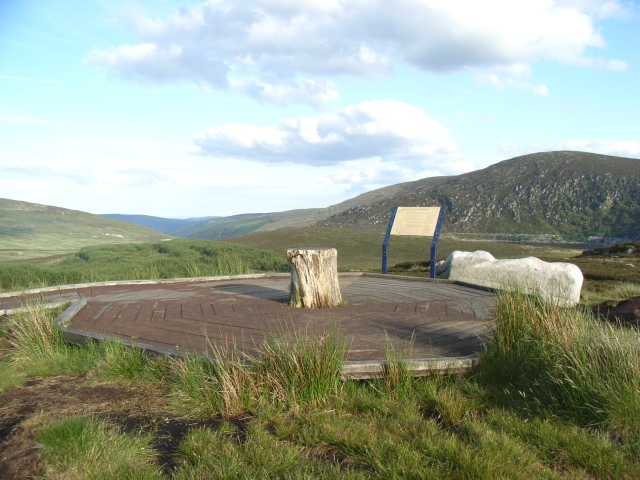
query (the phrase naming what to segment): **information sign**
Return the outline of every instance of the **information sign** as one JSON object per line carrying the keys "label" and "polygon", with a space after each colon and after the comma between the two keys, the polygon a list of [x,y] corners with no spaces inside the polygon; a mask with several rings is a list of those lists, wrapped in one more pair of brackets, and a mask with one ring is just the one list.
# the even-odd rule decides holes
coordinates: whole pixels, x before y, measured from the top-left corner
{"label": "information sign", "polygon": [[436,249],[441,228],[443,224],[446,211],[446,207],[394,207],[392,211],[387,230],[382,247],[382,273],[387,274],[387,252],[389,240],[391,235],[432,236],[430,267],[430,277],[435,279],[435,271]]}
{"label": "information sign", "polygon": [[390,235],[434,236],[440,211],[440,207],[398,207]]}

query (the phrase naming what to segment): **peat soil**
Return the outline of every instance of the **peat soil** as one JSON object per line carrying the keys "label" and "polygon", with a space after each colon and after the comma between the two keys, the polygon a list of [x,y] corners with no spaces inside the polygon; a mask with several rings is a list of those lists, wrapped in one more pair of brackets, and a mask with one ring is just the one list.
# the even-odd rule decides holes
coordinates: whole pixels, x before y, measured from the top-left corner
{"label": "peat soil", "polygon": [[[43,475],[44,467],[39,454],[41,447],[36,441],[33,428],[39,424],[38,418],[62,418],[75,415],[92,416],[118,427],[124,432],[152,434],[157,462],[170,477],[177,465],[176,451],[182,438],[193,428],[209,428],[215,431],[224,420],[220,417],[196,419],[177,414],[166,402],[166,393],[148,385],[144,387],[111,383],[95,383],[87,374],[74,377],[62,376],[47,378],[29,378],[20,386],[9,389],[0,395],[0,479],[25,479]],[[248,418],[234,417],[223,419],[235,425],[237,434],[241,437],[245,431]]]}
{"label": "peat soil", "polygon": [[640,296],[636,296],[631,298],[619,301],[608,300],[597,305],[591,307],[594,314],[599,317],[612,323],[619,324],[626,327],[630,327],[637,330],[640,329]]}

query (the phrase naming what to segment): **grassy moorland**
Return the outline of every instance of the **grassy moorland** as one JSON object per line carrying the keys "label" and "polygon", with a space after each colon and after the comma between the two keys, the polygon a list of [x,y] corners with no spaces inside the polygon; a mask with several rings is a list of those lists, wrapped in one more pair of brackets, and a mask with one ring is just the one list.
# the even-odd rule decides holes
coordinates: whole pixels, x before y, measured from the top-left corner
{"label": "grassy moorland", "polygon": [[287,269],[286,261],[275,253],[246,246],[199,240],[177,239],[155,243],[124,244],[84,247],[72,256],[63,258],[54,262],[42,264],[23,262],[10,262],[0,263],[0,290],[14,291],[35,287],[112,280],[128,280],[191,277],[240,274],[258,271],[283,271]]}
{"label": "grassy moorland", "polygon": [[[304,228],[292,228],[261,232],[217,242],[181,239],[152,243],[108,245],[85,247],[75,253],[53,259],[36,259],[25,261],[0,262],[0,291],[15,290],[37,286],[96,281],[156,278],[193,277],[256,271],[286,271],[284,258],[287,248],[299,246],[328,246],[338,249],[338,267],[340,271],[362,270],[375,272],[380,270],[382,242],[385,230],[323,227]],[[583,255],[579,245],[536,245],[460,239],[443,235],[438,245],[437,258],[442,261],[454,250],[486,250],[498,258],[513,258],[535,256],[547,261],[562,261],[574,263],[581,268],[585,277],[583,289],[585,300],[603,300],[603,294],[619,283],[640,283],[639,253],[627,254],[623,251],[602,255]],[[428,262],[431,239],[418,237],[392,237],[389,247],[390,274],[428,275]],[[258,254],[251,247],[263,250]]]}
{"label": "grassy moorland", "polygon": [[[346,346],[332,331],[313,336],[297,331],[293,344],[274,334],[260,347],[261,355],[250,359],[232,352],[213,349],[216,364],[196,358],[153,357],[111,341],[78,346],[68,343],[51,321],[59,312],[32,305],[28,311],[0,319],[0,478],[144,478],[173,479],[236,478],[621,478],[640,478],[640,355],[636,331],[596,320],[586,308],[564,309],[545,304],[540,299],[513,292],[499,295],[492,344],[483,354],[480,368],[471,374],[414,378],[407,375],[401,353],[390,351],[385,378],[368,381],[345,381],[339,376]],[[0,278],[11,278],[6,288],[102,279],[208,275],[284,268],[283,256],[242,245],[200,241],[177,240],[149,244],[88,247],[69,257],[50,264],[1,263]],[[250,236],[262,248],[279,238],[288,246],[317,244],[339,246],[339,262],[357,264],[357,258],[378,269],[380,237],[370,233],[348,239],[343,229],[310,230],[309,234],[267,232]],[[557,248],[445,240],[439,246],[443,258],[449,249],[487,249],[497,257],[535,255],[558,260],[575,253]],[[424,239],[407,239],[393,238],[391,263],[425,258]],[[602,281],[598,295],[606,298],[640,294],[638,283],[620,284],[621,277],[613,282]],[[580,260],[600,262],[617,271],[615,262],[634,263],[624,256],[600,255]]]}
{"label": "grassy moorland", "polygon": [[[225,239],[225,242],[247,245],[257,248],[270,250],[284,255],[288,248],[305,246],[310,247],[314,246],[336,248],[338,252],[338,267],[340,271],[361,270],[379,270],[381,263],[381,248],[387,226],[380,228],[348,228],[326,227],[290,228],[252,233],[241,237]],[[518,258],[532,255],[558,261],[580,254],[583,250],[558,246],[532,245],[486,241],[461,240],[454,237],[442,236],[438,244],[437,259],[444,260],[453,250],[464,250],[468,251],[483,250],[488,251],[497,258]],[[411,261],[418,261],[428,259],[430,255],[431,238],[419,237],[393,236],[389,244],[389,265]]]}
{"label": "grassy moorland", "polygon": [[67,343],[51,325],[52,313],[36,306],[3,322],[0,368],[0,476],[7,478],[195,479],[216,478],[484,478],[489,479],[640,478],[640,353],[633,333],[594,320],[587,311],[556,308],[517,292],[499,295],[492,347],[483,354],[482,367],[474,374],[410,378],[399,356],[390,364],[384,379],[357,382],[340,380],[340,367],[346,346],[331,331],[312,338],[299,333],[293,345],[274,336],[262,344],[262,356],[247,360],[227,351],[215,351],[216,365],[193,358],[155,358],[117,343],[93,343],[84,348]]}

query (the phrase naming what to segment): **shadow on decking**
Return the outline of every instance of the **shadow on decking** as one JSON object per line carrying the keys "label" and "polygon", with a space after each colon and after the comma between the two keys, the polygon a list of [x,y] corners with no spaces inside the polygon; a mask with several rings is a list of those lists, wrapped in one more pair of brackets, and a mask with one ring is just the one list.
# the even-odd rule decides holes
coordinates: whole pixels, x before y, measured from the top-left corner
{"label": "shadow on decking", "polygon": [[289,300],[289,293],[281,290],[254,284],[226,284],[214,287],[212,287],[216,290],[267,300],[275,301],[281,303],[287,303]]}

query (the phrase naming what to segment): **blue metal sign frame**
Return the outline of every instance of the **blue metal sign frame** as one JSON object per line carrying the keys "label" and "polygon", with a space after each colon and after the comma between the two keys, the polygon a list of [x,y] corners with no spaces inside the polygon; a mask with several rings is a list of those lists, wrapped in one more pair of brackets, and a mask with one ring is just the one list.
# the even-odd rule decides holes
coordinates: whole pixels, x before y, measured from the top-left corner
{"label": "blue metal sign frame", "polygon": [[[436,250],[439,237],[444,221],[446,213],[446,207],[440,207],[438,218],[431,246],[430,256],[431,254],[430,263],[430,278],[435,278],[436,262]],[[382,274],[387,274],[388,245],[390,238],[393,225],[397,213],[398,207],[394,207],[391,214],[387,230],[383,241],[382,250]]]}

